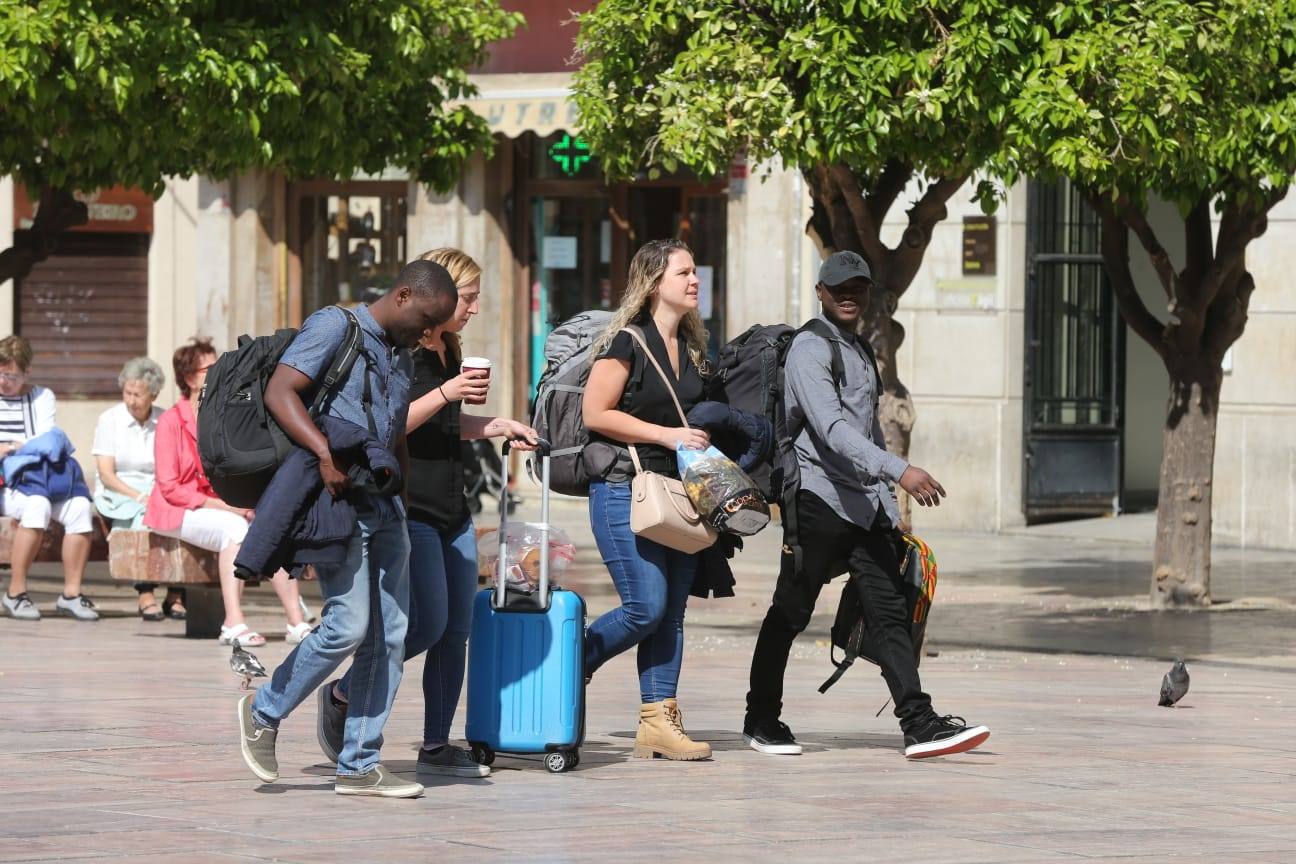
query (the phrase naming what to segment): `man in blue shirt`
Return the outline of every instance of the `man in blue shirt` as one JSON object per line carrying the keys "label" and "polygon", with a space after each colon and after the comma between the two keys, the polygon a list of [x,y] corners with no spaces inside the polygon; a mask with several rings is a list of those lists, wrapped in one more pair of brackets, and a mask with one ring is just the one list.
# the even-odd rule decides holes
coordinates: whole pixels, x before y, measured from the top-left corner
{"label": "man in blue shirt", "polygon": [[[346,472],[335,463],[326,439],[304,407],[326,373],[347,332],[347,313],[338,307],[327,307],[309,317],[282,357],[265,391],[265,406],[291,439],[318,456],[321,480],[332,495],[349,495],[359,517],[344,564],[316,567],[325,601],[322,623],[277,667],[269,683],[239,702],[241,750],[247,765],[260,780],[270,783],[278,777],[275,740],[279,723],[354,653],[351,697],[335,784],[337,794],[416,798],[424,787],[391,775],[379,762],[382,734],[401,676],[408,608],[408,540],[403,502],[397,497],[383,498],[361,489],[350,490]],[[411,372],[410,352],[426,329],[442,325],[454,311],[459,294],[447,270],[432,262],[416,260],[402,269],[392,290],[371,305],[354,309],[362,337],[362,354],[326,404],[326,413],[371,430],[381,443],[391,448],[407,474],[405,430]]]}

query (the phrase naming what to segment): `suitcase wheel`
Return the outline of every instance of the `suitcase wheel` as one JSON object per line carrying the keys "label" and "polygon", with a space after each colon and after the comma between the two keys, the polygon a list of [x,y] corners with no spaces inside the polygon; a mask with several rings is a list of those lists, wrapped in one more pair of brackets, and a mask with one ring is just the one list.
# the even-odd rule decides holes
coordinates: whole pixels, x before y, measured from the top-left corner
{"label": "suitcase wheel", "polygon": [[575,767],[579,762],[579,757],[574,751],[570,752],[558,752],[548,753],[545,759],[545,766],[550,773],[562,773]]}
{"label": "suitcase wheel", "polygon": [[472,759],[479,764],[490,767],[495,760],[495,751],[487,745],[473,743],[471,746],[470,754]]}

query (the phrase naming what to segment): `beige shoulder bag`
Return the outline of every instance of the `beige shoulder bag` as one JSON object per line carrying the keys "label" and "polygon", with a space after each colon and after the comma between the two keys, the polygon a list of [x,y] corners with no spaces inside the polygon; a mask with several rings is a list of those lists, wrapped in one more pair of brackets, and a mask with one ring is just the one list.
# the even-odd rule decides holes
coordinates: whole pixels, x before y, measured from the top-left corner
{"label": "beige shoulder bag", "polygon": [[[713,545],[718,534],[699,514],[680,480],[643,469],[634,444],[628,447],[636,473],[632,479],[631,528],[635,534],[686,554],[699,552]],[[689,425],[670,380],[650,350],[642,335],[634,328],[624,328],[639,345],[670,393],[685,428]]]}

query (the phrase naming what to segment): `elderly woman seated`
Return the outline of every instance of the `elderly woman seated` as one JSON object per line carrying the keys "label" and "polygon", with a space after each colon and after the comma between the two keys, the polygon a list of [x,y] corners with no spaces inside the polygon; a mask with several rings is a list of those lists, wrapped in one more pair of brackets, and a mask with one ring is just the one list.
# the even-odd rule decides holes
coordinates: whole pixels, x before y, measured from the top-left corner
{"label": "elderly woman seated", "polygon": [[[64,569],[64,590],[54,604],[57,612],[84,621],[98,620],[99,615],[92,602],[81,594],[81,586],[90,550],[93,514],[90,499],[77,494],[53,499],[34,490],[20,491],[11,484],[5,486],[3,494],[3,513],[19,522],[12,543],[10,584],[2,599],[3,608],[14,619],[36,621],[42,615],[27,593],[27,577],[51,520],[61,523],[65,532],[61,550]],[[11,335],[0,340],[0,457],[11,456],[28,442],[55,430],[56,399],[52,391],[27,380],[33,356],[30,344],[21,336]]]}
{"label": "elderly woman seated", "polygon": [[[136,357],[125,364],[118,377],[123,401],[101,414],[97,424],[92,451],[95,456],[98,476],[93,502],[99,513],[108,520],[113,529],[142,529],[146,505],[155,481],[154,443],[158,420],[163,411],[153,404],[165,382],[165,376],[160,366],[148,357]],[[183,589],[169,587],[165,603],[159,604],[154,594],[156,583],[136,583],[139,615],[147,621],[159,621],[166,617],[182,619],[186,616]]]}
{"label": "elderly woman seated", "polygon": [[[154,445],[156,482],[147,502],[144,524],[154,532],[218,553],[218,569],[226,620],[220,630],[219,643],[251,647],[265,645],[266,639],[247,625],[241,605],[243,582],[235,576],[234,563],[254,514],[252,510],[235,507],[218,498],[202,469],[197,442],[196,401],[200,396],[209,370],[218,357],[210,341],[195,339],[175,351],[172,364],[181,399],[160,416]],[[311,630],[297,586],[281,569],[270,580],[286,615],[286,640],[291,644],[300,643]]]}

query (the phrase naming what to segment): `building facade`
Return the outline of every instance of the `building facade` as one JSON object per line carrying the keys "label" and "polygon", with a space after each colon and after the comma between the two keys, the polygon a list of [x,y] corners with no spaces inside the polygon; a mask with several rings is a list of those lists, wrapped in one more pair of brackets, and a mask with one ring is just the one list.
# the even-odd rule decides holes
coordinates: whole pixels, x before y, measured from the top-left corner
{"label": "building facade", "polygon": [[[488,411],[524,416],[543,365],[543,338],[556,323],[582,309],[614,307],[624,287],[628,259],[642,241],[679,236],[694,248],[703,284],[702,311],[716,348],[754,323],[799,322],[817,312],[813,286],[821,255],[804,232],[811,204],[800,174],[777,166],[734,164],[724,178],[677,176],[610,185],[579,136],[570,95],[571,2],[525,3],[533,28],[495,48],[490,63],[475,75],[481,94],[472,104],[495,131],[495,152],[473,158],[454,192],[442,196],[397,174],[330,181],[290,182],[274,173],[172,180],[156,202],[121,189],[99,194],[91,222],[19,285],[0,285],[0,330],[30,335],[37,348],[36,378],[60,394],[60,416],[88,467],[93,420],[114,401],[116,371],[126,357],[146,352],[168,369],[173,349],[194,334],[213,338],[219,350],[233,346],[238,336],[296,324],[330,302],[354,303],[386,288],[403,262],[435,246],[462,247],[484,267],[481,313],[464,334],[466,351],[496,360]],[[951,495],[942,508],[915,513],[918,528],[992,531],[1045,519],[1120,513],[1155,507],[1169,381],[1155,353],[1121,324],[1097,254],[1098,224],[1066,186],[1024,183],[1014,188],[994,219],[983,217],[968,190],[955,196],[896,315],[907,333],[896,362],[917,408],[910,458],[939,477]],[[1215,537],[1221,542],[1296,550],[1296,288],[1287,277],[1296,247],[1296,199],[1281,203],[1248,258],[1256,283],[1247,332],[1226,358],[1215,467]],[[24,193],[0,180],[0,245],[31,217]],[[1136,280],[1152,310],[1165,310],[1155,275],[1135,251]],[[1172,258],[1182,260],[1182,237],[1171,229],[1174,211],[1166,206],[1154,221]],[[902,207],[895,207],[883,237],[894,244],[904,227]],[[160,404],[175,400],[170,384]]]}

